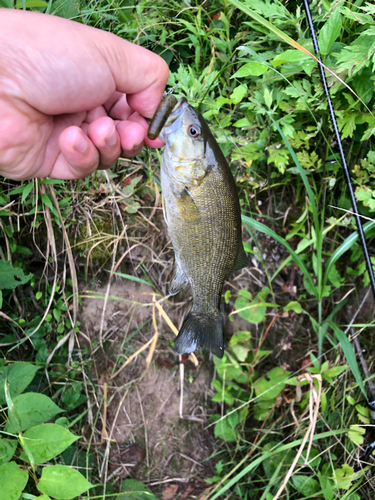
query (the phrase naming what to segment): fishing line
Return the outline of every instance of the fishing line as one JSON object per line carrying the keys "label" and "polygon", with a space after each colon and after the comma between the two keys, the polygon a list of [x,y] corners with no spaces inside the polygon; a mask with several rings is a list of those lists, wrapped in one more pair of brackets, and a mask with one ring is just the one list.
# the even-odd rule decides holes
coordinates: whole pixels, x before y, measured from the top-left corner
{"label": "fishing line", "polygon": [[340,155],[345,178],[348,188],[352,206],[361,244],[373,294],[375,301],[375,279],[366,241],[361,222],[354,193],[353,187],[342,144],[340,133],[338,127],[324,70],[321,59],[319,47],[313,22],[309,6],[308,0],[303,0],[308,23],[312,38],[315,52],[319,62],[319,68],[321,79],[327,100],[332,123],[335,133]]}

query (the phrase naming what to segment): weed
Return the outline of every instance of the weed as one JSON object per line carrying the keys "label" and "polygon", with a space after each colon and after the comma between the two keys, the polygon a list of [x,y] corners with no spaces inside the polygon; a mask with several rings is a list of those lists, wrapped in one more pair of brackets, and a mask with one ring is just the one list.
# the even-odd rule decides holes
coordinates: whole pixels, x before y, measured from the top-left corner
{"label": "weed", "polygon": [[[295,2],[232,0],[201,3],[152,0],[140,2],[66,1],[12,3],[2,0],[3,6],[35,9],[105,29],[156,52],[168,62],[171,70],[168,86],[177,85],[175,96],[184,96],[203,113],[229,162],[237,183],[251,265],[231,280],[225,298],[228,315],[228,348],[222,360],[213,360],[216,372],[212,392],[206,380],[202,408],[199,397],[189,417],[200,425],[208,421],[215,440],[215,473],[208,468],[182,469],[187,478],[201,479],[206,500],[222,497],[269,500],[285,494],[290,498],[358,499],[372,496],[371,453],[363,460],[365,444],[371,443],[370,418],[364,399],[367,394],[346,324],[352,323],[351,308],[362,302],[362,290],[369,283],[337,156],[316,61],[308,55],[313,50],[304,14]],[[188,306],[184,297],[172,305],[163,299],[172,257],[161,221],[159,153],[145,151],[132,161],[123,160],[112,168],[82,181],[66,182],[45,179],[17,183],[4,180],[0,186],[0,294],[1,348],[0,402],[2,409],[0,449],[0,482],[5,492],[9,480],[18,488],[14,497],[35,498],[41,492],[53,498],[73,498],[82,493],[84,498],[152,498],[195,491],[191,482],[183,489],[176,488],[164,468],[168,455],[177,474],[181,449],[164,436],[156,442],[174,449],[163,449],[162,466],[153,460],[149,434],[140,410],[134,413],[147,454],[146,466],[141,465],[132,480],[113,472],[110,435],[115,436],[116,425],[130,425],[120,419],[121,402],[139,404],[137,393],[149,379],[134,364],[146,359],[152,373],[158,373],[151,356],[161,364],[166,387],[178,368],[183,379],[183,363],[174,369],[170,345],[173,336],[163,330],[161,305],[175,309],[175,324]],[[372,252],[375,229],[374,130],[374,6],[367,4],[322,3],[311,5],[348,164],[352,167],[358,205],[366,220],[363,226]],[[373,303],[365,301],[353,326],[370,365],[373,345]],[[101,311],[90,312],[97,324],[86,324],[86,317],[78,319],[79,293]],[[189,427],[183,443],[200,439],[201,428]],[[141,410],[152,416],[153,395],[147,392]],[[127,310],[111,305],[125,296],[121,289],[130,292]],[[201,372],[186,365],[191,390]],[[183,395],[173,396],[173,407],[182,414]],[[113,381],[117,372],[128,376],[118,388]],[[188,465],[200,462],[208,456],[196,456]],[[25,411],[38,405],[31,418]],[[102,282],[108,283],[106,289],[96,292]],[[197,353],[200,366],[205,365],[204,357]],[[152,306],[152,295],[158,298],[158,306]],[[51,476],[65,481],[61,487]],[[68,484],[78,489],[64,491]]]}

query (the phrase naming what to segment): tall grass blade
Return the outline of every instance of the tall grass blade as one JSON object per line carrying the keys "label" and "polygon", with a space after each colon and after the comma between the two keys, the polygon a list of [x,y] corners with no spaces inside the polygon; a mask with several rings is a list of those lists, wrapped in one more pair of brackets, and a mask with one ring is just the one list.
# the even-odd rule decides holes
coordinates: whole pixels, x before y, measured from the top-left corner
{"label": "tall grass blade", "polygon": [[122,273],[114,272],[112,272],[110,273],[120,277],[131,280],[132,281],[144,284],[150,286],[150,283],[142,279],[135,276],[130,275]]}
{"label": "tall grass blade", "polygon": [[[229,489],[233,486],[244,476],[250,473],[252,470],[257,468],[262,462],[268,458],[272,457],[273,455],[282,453],[287,451],[293,448],[301,445],[303,439],[299,439],[292,442],[278,447],[271,451],[264,453],[260,456],[254,460],[244,468],[234,477],[218,491],[216,493],[210,500],[215,500],[222,495]],[[334,430],[328,431],[320,434],[316,434],[312,437],[314,442],[318,440],[323,439],[330,437],[334,435],[338,435],[346,433],[349,429],[342,429],[338,430]]]}
{"label": "tall grass blade", "polygon": [[[311,206],[313,214],[315,228],[318,240],[318,234],[320,223],[319,225],[319,220],[317,207],[315,201],[316,197],[313,192],[310,185],[306,175],[305,171],[301,165],[294,151],[287,138],[284,134],[278,122],[274,120],[270,112],[266,110],[269,117],[278,131],[282,138],[298,170],[303,182],[307,192]],[[317,242],[318,247],[318,241]]]}
{"label": "tall grass blade", "polygon": [[[281,136],[294,162],[297,167],[306,189],[313,214],[316,238],[317,262],[317,274],[318,288],[316,296],[319,302],[321,302],[323,290],[322,283],[322,260],[321,256],[322,252],[323,230],[323,216],[321,224],[319,221],[319,217],[317,207],[315,201],[315,196],[308,181],[306,174],[299,161],[293,149],[278,123],[274,119],[269,111],[267,110],[268,115]],[[319,322],[321,318],[319,314]]]}
{"label": "tall grass blade", "polygon": [[[326,263],[323,282],[323,287],[326,283],[331,269],[335,263],[345,252],[351,248],[354,243],[358,240],[359,236],[358,231],[354,232],[347,238],[344,241],[333,253]],[[375,221],[369,221],[363,225],[363,231],[365,235],[375,228]]]}
{"label": "tall grass blade", "polygon": [[273,230],[262,223],[242,214],[242,220],[244,224],[249,226],[258,231],[268,235],[281,244],[289,251],[290,255],[293,260],[297,265],[308,281],[313,291],[315,296],[318,297],[318,292],[315,286],[314,282],[310,273],[302,260],[285,239],[279,235]]}
{"label": "tall grass blade", "polygon": [[351,344],[348,338],[345,334],[336,324],[329,320],[329,324],[333,330],[336,336],[339,341],[347,361],[352,372],[362,392],[367,400],[367,394],[365,390],[363,382],[357,362],[355,353]]}

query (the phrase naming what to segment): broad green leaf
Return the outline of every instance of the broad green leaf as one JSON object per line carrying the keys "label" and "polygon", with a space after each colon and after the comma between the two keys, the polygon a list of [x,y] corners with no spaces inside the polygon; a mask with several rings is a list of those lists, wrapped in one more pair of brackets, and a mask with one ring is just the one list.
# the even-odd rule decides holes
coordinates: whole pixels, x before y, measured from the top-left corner
{"label": "broad green leaf", "polygon": [[2,439],[0,436],[0,465],[2,465],[10,461],[14,454],[16,449],[17,444],[17,440],[13,439]]}
{"label": "broad green leaf", "polygon": [[335,266],[336,265],[334,265],[330,267],[330,271],[328,276],[328,280],[332,283],[331,284],[337,288],[339,288],[344,280],[343,279],[337,270]]}
{"label": "broad green leaf", "polygon": [[234,104],[237,104],[242,101],[248,90],[247,86],[245,85],[241,85],[235,88],[230,96],[231,99]]}
{"label": "broad green leaf", "polygon": [[266,104],[268,108],[272,108],[271,107],[273,100],[273,91],[268,91],[270,90],[266,87],[264,90],[263,96],[264,98],[265,104]]}
{"label": "broad green leaf", "polygon": [[295,488],[306,497],[308,497],[318,492],[320,488],[318,481],[309,476],[300,475],[292,474],[292,481]]}
{"label": "broad green leaf", "polygon": [[141,482],[133,479],[125,479],[122,483],[122,488],[121,486],[122,493],[115,497],[115,500],[158,500],[154,495],[150,489]]}
{"label": "broad green leaf", "polygon": [[351,425],[348,434],[349,439],[354,443],[359,446],[362,446],[364,442],[364,435],[366,431],[366,429],[357,425]]}
{"label": "broad green leaf", "polygon": [[282,64],[287,63],[300,63],[305,60],[310,60],[309,56],[304,53],[298,50],[289,49],[278,55],[272,60],[272,65],[275,67]]}
{"label": "broad green leaf", "polygon": [[33,181],[30,181],[25,187],[22,192],[21,204],[22,203],[23,203],[30,193],[33,187]]}
{"label": "broad green leaf", "polygon": [[341,21],[341,16],[338,8],[336,8],[333,13],[331,13],[323,27],[320,31],[318,38],[318,42],[320,51],[322,55],[327,55],[332,45],[337,38],[340,34],[342,22]]}
{"label": "broad green leaf", "polygon": [[41,198],[43,202],[47,207],[51,209],[51,212],[53,209],[54,208],[51,200],[47,194],[42,193],[41,196]]}
{"label": "broad green leaf", "polygon": [[254,388],[258,397],[258,400],[263,399],[270,400],[276,397],[284,388],[287,382],[287,379],[291,372],[285,370],[280,367],[276,367],[269,371],[266,375],[261,377],[254,382]]}
{"label": "broad green leaf", "polygon": [[243,128],[249,127],[251,125],[248,119],[246,118],[242,118],[233,123],[233,125],[234,127]]}
{"label": "broad green leaf", "polygon": [[357,382],[359,387],[367,400],[367,394],[364,387],[362,379],[353,348],[349,340],[345,334],[336,324],[329,320],[329,324],[333,330],[336,336],[339,341],[347,361],[352,372]]}
{"label": "broad green leaf", "polygon": [[68,411],[75,408],[81,404],[86,401],[86,396],[81,393],[82,382],[75,382],[69,386],[65,391],[61,399],[61,401],[65,406]]}
{"label": "broad green leaf", "polygon": [[231,406],[233,405],[234,401],[234,397],[226,390],[223,391],[223,387],[221,381],[217,380],[213,380],[212,382],[214,387],[217,392],[213,395],[212,400],[216,402],[221,402],[224,400],[225,403]]}
{"label": "broad green leaf", "polygon": [[229,380],[234,380],[239,383],[247,383],[247,374],[243,372],[241,367],[234,357],[227,352],[226,352],[221,360],[215,356],[214,361],[219,375],[222,379]]}
{"label": "broad green leaf", "polygon": [[58,500],[69,500],[84,493],[93,486],[80,472],[68,466],[62,465],[51,465],[43,468],[41,478],[38,484],[38,489],[43,493]]}
{"label": "broad green leaf", "polygon": [[26,470],[21,470],[14,461],[12,461],[0,466],[0,476],[1,496],[1,500],[18,500],[27,483],[28,479],[28,474]]}
{"label": "broad green leaf", "polygon": [[260,322],[264,319],[266,312],[267,306],[274,307],[277,305],[275,304],[270,304],[266,302],[266,298],[270,290],[266,287],[258,294],[257,294],[253,300],[249,300],[247,295],[245,295],[245,291],[248,293],[247,290],[240,290],[239,295],[235,302],[235,309],[239,316],[247,320],[248,322],[256,324]]}
{"label": "broad green leaf", "polygon": [[321,474],[319,471],[318,474],[320,485],[324,495],[324,499],[327,500],[333,500],[333,487],[329,479]]}
{"label": "broad green leaf", "polygon": [[[289,469],[295,458],[296,454],[295,450],[290,450],[286,453],[280,454],[274,454],[270,457],[264,460],[263,467],[267,477],[270,481],[273,476],[278,469],[279,473],[278,478],[282,475]],[[272,450],[277,447],[278,442],[272,441],[264,445],[263,449],[265,452],[269,452],[273,453]]]}
{"label": "broad green leaf", "polygon": [[356,403],[356,401],[352,396],[348,395],[347,394],[346,398],[349,404],[351,405],[355,405]]}
{"label": "broad green leaf", "polygon": [[259,403],[255,404],[254,409],[254,415],[253,415],[256,420],[263,421],[266,419],[269,414],[270,410],[274,404],[276,400],[272,399],[270,400],[265,400],[261,403]]}
{"label": "broad green leaf", "polygon": [[232,336],[229,342],[229,345],[232,346],[240,342],[247,342],[251,337],[251,333],[248,331],[236,331]]}
{"label": "broad green leaf", "polygon": [[343,366],[335,366],[328,369],[324,374],[330,377],[335,377],[339,375],[345,371],[348,367],[347,365]]}
{"label": "broad green leaf", "polygon": [[7,366],[0,369],[0,404],[3,405],[6,403],[4,388],[5,376],[6,376],[10,390],[10,394],[12,398],[23,392],[26,389],[33,379],[38,368],[38,367],[30,363],[18,362]]}
{"label": "broad green leaf", "polygon": [[[27,442],[28,447],[32,454],[36,464],[41,464],[46,462],[61,453],[74,442],[80,438],[74,435],[65,428],[56,424],[48,423],[33,427],[26,431],[23,435],[24,440]],[[23,460],[28,461],[27,455],[23,452],[20,457]]]}
{"label": "broad green leaf", "polygon": [[316,468],[318,467],[322,459],[320,455],[320,453],[317,449],[312,447],[310,450],[309,456],[307,460],[306,461],[307,449],[304,449],[297,463],[297,464],[301,465],[305,465],[307,461],[308,463],[309,461],[309,466]]}
{"label": "broad green leaf", "polygon": [[231,348],[232,351],[240,362],[244,362],[246,360],[248,353],[250,349],[240,344],[234,344]]}
{"label": "broad green leaf", "polygon": [[342,468],[336,469],[334,471],[334,480],[338,487],[342,489],[347,489],[351,486],[351,482],[356,479],[358,478],[358,474],[355,474],[353,468],[346,464],[343,464]]}
{"label": "broad green leaf", "polygon": [[263,64],[256,62],[250,62],[252,63],[247,63],[242,66],[231,78],[238,78],[250,76],[259,76],[264,74],[268,72],[268,67],[264,64]]}
{"label": "broad green leaf", "polygon": [[298,314],[299,314],[302,312],[302,308],[300,303],[296,301],[291,301],[283,308],[285,312],[292,310]]}
{"label": "broad green leaf", "polygon": [[49,397],[42,394],[34,393],[26,393],[15,397],[13,401],[14,405],[14,410],[17,414],[20,420],[21,426],[21,430],[17,423],[17,419],[10,415],[5,427],[5,432],[16,433],[20,431],[26,430],[34,426],[46,422],[62,411]]}
{"label": "broad green leaf", "polygon": [[227,418],[224,418],[215,424],[214,430],[214,434],[216,438],[219,438],[227,442],[233,442],[237,441],[237,436],[238,434],[232,427],[229,423]]}
{"label": "broad green leaf", "polygon": [[67,417],[60,417],[55,420],[55,424],[58,425],[68,428],[69,426],[69,421]]}
{"label": "broad green leaf", "polygon": [[238,425],[239,419],[239,415],[237,411],[233,412],[231,412],[227,417],[228,422],[229,424],[234,430],[237,425]]}
{"label": "broad green leaf", "polygon": [[0,290],[3,289],[13,290],[15,288],[19,285],[27,283],[31,278],[33,274],[25,275],[22,269],[13,267],[9,261],[5,261],[0,259]]}
{"label": "broad green leaf", "polygon": [[358,413],[364,416],[368,417],[370,416],[370,412],[369,408],[359,404],[358,403],[355,407]]}

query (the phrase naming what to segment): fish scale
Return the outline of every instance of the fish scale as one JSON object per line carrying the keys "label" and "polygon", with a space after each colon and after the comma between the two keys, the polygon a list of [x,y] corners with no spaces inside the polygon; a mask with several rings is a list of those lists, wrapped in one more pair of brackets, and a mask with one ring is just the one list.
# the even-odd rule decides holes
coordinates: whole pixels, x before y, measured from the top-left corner
{"label": "fish scale", "polygon": [[[193,299],[193,307],[185,319],[175,343],[175,351],[181,354],[191,352],[202,346],[208,349],[221,358],[224,352],[223,329],[223,320],[220,310],[220,303],[223,284],[232,271],[245,267],[248,263],[241,237],[241,224],[240,207],[235,183],[229,167],[216,141],[203,118],[196,109],[188,105],[186,99],[181,99],[170,115],[160,135],[166,143],[162,158],[161,169],[161,182],[163,198],[163,209],[175,254],[174,270],[170,286],[170,294],[175,295],[187,284],[191,284]],[[196,133],[196,137],[191,136],[192,131]]]}

